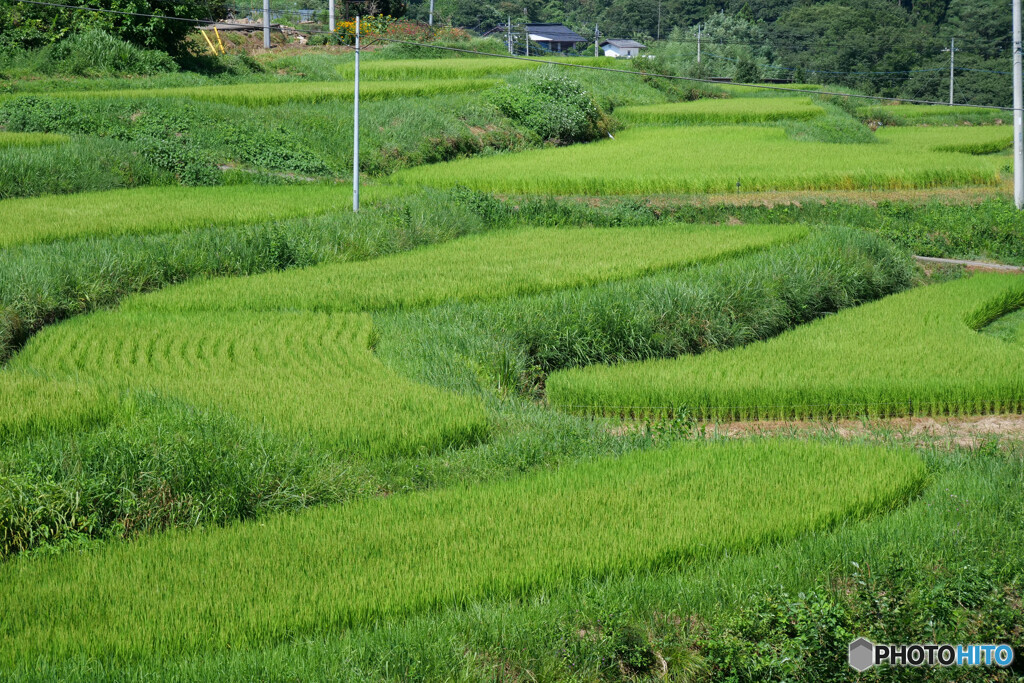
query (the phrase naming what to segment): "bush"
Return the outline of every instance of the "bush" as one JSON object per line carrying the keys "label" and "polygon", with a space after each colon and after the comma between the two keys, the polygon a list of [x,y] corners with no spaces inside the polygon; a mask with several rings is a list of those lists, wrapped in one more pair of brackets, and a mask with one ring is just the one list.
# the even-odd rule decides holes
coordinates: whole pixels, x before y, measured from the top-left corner
{"label": "bush", "polygon": [[178,66],[167,54],[158,50],[142,49],[98,29],[92,29],[82,33],[75,34],[54,45],[48,46],[40,52],[39,71],[48,74],[64,74],[80,76],[97,76],[119,74],[147,75],[178,70]]}
{"label": "bush", "polygon": [[541,139],[563,144],[588,141],[608,135],[608,120],[590,94],[576,81],[571,78],[559,76],[546,68],[527,74],[521,83],[506,84],[493,91],[492,100],[502,114],[538,135]]}

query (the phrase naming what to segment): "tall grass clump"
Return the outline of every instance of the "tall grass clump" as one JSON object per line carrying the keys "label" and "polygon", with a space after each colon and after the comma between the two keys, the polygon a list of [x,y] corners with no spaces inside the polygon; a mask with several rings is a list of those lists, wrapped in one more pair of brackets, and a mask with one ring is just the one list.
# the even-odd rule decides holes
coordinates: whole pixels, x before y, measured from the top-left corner
{"label": "tall grass clump", "polygon": [[615,110],[616,117],[625,123],[646,125],[706,124],[713,123],[763,123],[788,119],[805,120],[825,114],[824,109],[807,98],[734,98],[730,99],[700,99],[695,101],[637,107],[621,107]]}
{"label": "tall grass clump", "polygon": [[[841,145],[788,139],[784,130],[758,127],[690,126],[630,129],[594,144],[531,151],[509,156],[465,159],[422,168],[403,170],[393,176],[397,181],[443,187],[461,185],[484,191],[521,194],[599,194],[640,195],[656,193],[693,193],[753,191],[875,188],[884,189],[997,184],[1001,165],[999,160],[921,147],[917,129],[889,129],[879,145]],[[959,144],[989,140],[989,128],[958,129],[952,141]]]}
{"label": "tall grass clump", "polygon": [[624,574],[669,571],[842,524],[845,520],[894,509],[921,488],[926,468],[913,453],[871,447],[813,443],[756,441],[712,444],[683,443],[665,450],[606,458],[499,482],[370,500],[196,534],[168,534],[94,552],[12,563],[0,569],[3,646],[0,655],[6,666],[31,660],[41,665],[74,656],[99,659],[112,665],[153,657],[261,649],[313,632],[324,634],[428,609],[464,606],[483,598],[507,599],[571,586],[574,582]]}
{"label": "tall grass clump", "polygon": [[853,309],[744,348],[645,363],[599,366],[556,373],[548,377],[547,388],[550,404],[572,410],[619,413],[625,411],[678,412],[714,420],[826,417],[1014,413],[1024,411],[1024,360],[1019,347],[976,331],[1005,313],[1024,307],[1024,278],[1014,275],[980,275],[949,283],[919,288]]}
{"label": "tall grass clump", "polygon": [[670,224],[629,228],[527,228],[477,236],[363,263],[334,264],[255,277],[199,281],[124,303],[125,308],[166,311],[376,311],[417,308],[454,300],[496,299],[631,277],[708,260],[713,260],[799,238],[807,230],[801,226],[682,226]]}
{"label": "tall grass clump", "polygon": [[149,75],[177,71],[179,67],[169,55],[162,51],[143,49],[98,29],[90,29],[70,36],[41,50],[33,59],[37,70],[44,74],[94,77],[112,75]]}
{"label": "tall grass clump", "polygon": [[[77,137],[71,141],[58,142],[63,136],[46,134],[8,133],[0,135],[0,200],[14,200],[0,203],[0,247],[13,243],[4,241],[5,234],[18,233],[23,229],[22,216],[11,206],[19,206],[18,198],[39,197],[43,195],[64,195],[139,187],[147,185],[167,185],[175,182],[174,176],[127,144],[117,140]],[[38,143],[26,145],[4,143],[3,135],[34,137]],[[34,200],[37,204],[76,200],[57,197],[47,197]],[[29,214],[24,223],[39,225],[38,219]],[[17,139],[8,138],[8,142],[15,143]],[[79,230],[88,226],[79,224]]]}

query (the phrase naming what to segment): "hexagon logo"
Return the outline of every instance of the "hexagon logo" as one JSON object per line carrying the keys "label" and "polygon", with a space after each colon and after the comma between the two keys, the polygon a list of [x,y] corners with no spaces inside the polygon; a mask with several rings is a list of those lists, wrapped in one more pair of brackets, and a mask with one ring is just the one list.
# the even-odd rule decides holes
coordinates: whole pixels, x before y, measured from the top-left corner
{"label": "hexagon logo", "polygon": [[872,667],[874,663],[874,644],[865,638],[859,638],[849,644],[849,653],[848,658],[849,666],[858,672],[862,672]]}

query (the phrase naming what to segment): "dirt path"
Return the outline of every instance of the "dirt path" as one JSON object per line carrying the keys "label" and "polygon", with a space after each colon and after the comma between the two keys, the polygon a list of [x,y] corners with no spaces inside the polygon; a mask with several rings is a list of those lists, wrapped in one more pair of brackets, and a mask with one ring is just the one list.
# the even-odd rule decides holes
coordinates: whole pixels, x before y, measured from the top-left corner
{"label": "dirt path", "polygon": [[1024,272],[1024,267],[995,263],[955,259],[919,256],[915,255],[914,258],[923,264],[944,265],[961,265],[965,267],[969,270],[1011,272]]}

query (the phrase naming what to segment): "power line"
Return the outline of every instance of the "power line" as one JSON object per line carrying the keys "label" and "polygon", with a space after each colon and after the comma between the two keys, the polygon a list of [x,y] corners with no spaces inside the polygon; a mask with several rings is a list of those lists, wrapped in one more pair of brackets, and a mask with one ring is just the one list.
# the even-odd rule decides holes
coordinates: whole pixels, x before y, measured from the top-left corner
{"label": "power line", "polygon": [[[636,70],[568,63],[508,54],[496,54],[473,50],[390,38],[378,35],[377,41],[415,46],[425,48],[504,59],[512,59],[562,67],[657,78],[713,85],[721,85],[713,80],[687,76],[641,72]],[[806,95],[815,95],[841,97],[849,97],[879,101],[934,105],[945,105],[945,102],[874,95],[857,94],[819,90],[809,90],[773,85],[746,83],[733,83],[734,86],[781,92],[794,92]],[[204,20],[189,18],[63,4],[38,0],[18,0],[18,2],[26,4],[140,17],[180,21],[198,25],[208,23]],[[970,108],[1005,111],[1014,111],[1013,107],[1005,107],[993,105],[963,104],[958,106]],[[220,22],[223,26],[235,26],[245,28],[253,28],[251,24]],[[303,33],[316,34],[330,34],[330,31],[307,30]]]}

